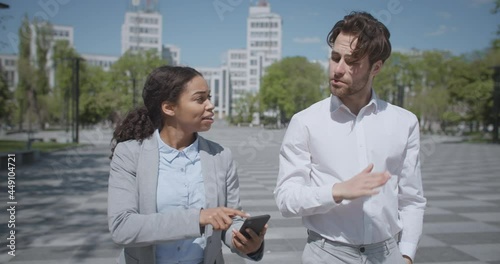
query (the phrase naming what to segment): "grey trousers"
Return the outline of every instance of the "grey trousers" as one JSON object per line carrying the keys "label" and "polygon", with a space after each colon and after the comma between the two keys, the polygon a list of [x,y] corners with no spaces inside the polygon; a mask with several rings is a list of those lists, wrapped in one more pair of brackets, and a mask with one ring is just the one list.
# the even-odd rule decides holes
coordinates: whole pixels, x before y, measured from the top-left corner
{"label": "grey trousers", "polygon": [[361,245],[351,245],[332,241],[325,239],[318,234],[312,231],[308,231],[309,234],[307,243],[303,252],[302,259],[302,263],[307,264],[391,264],[404,264],[405,261],[399,250],[397,243],[393,237],[385,241],[373,244]]}

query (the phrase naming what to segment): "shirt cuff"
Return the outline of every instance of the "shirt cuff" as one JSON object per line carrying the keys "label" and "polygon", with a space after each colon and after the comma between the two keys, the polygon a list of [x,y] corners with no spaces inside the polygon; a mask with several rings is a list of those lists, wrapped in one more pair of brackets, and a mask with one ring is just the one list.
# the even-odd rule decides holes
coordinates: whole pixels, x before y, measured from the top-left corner
{"label": "shirt cuff", "polygon": [[322,205],[337,205],[334,200],[333,197],[332,190],[332,186],[323,186],[322,188],[321,186],[316,194],[316,200]]}
{"label": "shirt cuff", "polygon": [[402,255],[405,255],[411,258],[414,263],[414,257],[416,253],[417,247],[417,245],[412,243],[406,242],[400,242],[399,245],[399,249]]}
{"label": "shirt cuff", "polygon": [[246,255],[249,257],[249,258],[255,261],[257,261],[261,260],[263,256],[264,244],[265,241],[262,241],[262,243],[259,249],[255,252]]}

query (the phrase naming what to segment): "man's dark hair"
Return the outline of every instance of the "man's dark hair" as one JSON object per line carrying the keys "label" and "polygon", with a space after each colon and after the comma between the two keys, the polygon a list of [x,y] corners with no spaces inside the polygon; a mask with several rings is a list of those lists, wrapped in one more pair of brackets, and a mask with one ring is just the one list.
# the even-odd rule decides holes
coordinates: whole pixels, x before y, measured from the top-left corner
{"label": "man's dark hair", "polygon": [[366,12],[352,12],[341,20],[337,22],[327,36],[327,42],[329,46],[333,48],[334,43],[338,35],[341,33],[357,37],[357,42],[356,47],[353,48],[352,58],[352,62],[357,62],[368,56],[370,65],[379,60],[385,61],[391,54],[390,32],[384,24],[380,22],[370,14]]}

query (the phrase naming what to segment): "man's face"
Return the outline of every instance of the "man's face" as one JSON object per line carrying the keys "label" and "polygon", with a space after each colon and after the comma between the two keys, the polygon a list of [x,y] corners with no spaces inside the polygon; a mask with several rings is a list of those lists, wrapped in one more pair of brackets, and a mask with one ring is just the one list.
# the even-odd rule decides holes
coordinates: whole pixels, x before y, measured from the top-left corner
{"label": "man's face", "polygon": [[367,55],[360,61],[353,63],[351,57],[353,50],[356,46],[357,42],[357,38],[355,36],[346,34],[341,32],[337,37],[334,43],[329,63],[329,69],[330,89],[332,94],[340,98],[350,97],[357,94],[362,91],[371,89],[371,83],[374,75],[372,75],[368,57]]}

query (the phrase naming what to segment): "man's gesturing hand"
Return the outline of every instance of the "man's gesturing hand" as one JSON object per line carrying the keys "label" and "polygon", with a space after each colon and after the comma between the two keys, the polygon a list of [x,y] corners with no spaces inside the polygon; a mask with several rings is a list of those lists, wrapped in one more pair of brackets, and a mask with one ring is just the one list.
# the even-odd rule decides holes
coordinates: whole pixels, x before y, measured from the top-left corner
{"label": "man's gesturing hand", "polygon": [[212,225],[214,230],[227,230],[231,226],[232,222],[232,217],[236,216],[240,216],[246,218],[250,215],[242,211],[235,209],[224,207],[218,207],[216,208],[201,209],[200,214],[200,226],[203,227],[208,224]]}
{"label": "man's gesturing hand", "polygon": [[376,188],[383,185],[390,179],[391,175],[387,171],[379,173],[372,173],[373,164],[369,164],[363,171],[352,178],[344,182],[334,184],[332,188],[333,197],[336,203],[340,203],[343,199],[352,200],[364,196],[373,195],[379,192]]}

